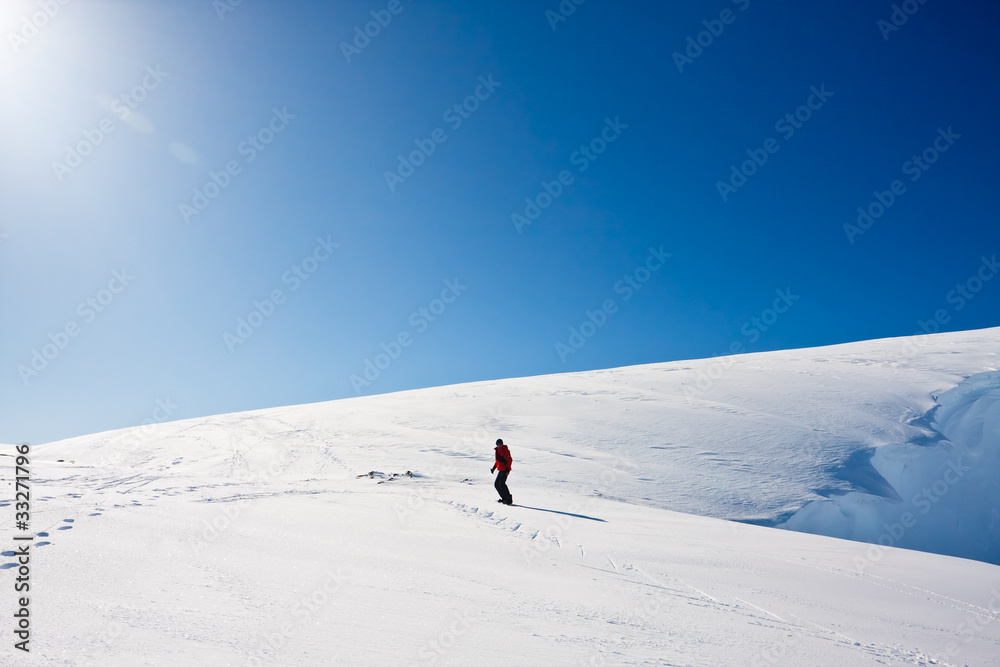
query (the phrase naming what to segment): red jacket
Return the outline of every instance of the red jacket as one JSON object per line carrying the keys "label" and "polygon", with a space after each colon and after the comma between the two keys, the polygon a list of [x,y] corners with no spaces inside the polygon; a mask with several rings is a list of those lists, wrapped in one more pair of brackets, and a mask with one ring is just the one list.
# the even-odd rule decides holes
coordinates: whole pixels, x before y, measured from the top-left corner
{"label": "red jacket", "polygon": [[495,462],[496,468],[500,471],[511,471],[512,458],[508,448],[506,445],[497,445],[495,449],[496,458]]}

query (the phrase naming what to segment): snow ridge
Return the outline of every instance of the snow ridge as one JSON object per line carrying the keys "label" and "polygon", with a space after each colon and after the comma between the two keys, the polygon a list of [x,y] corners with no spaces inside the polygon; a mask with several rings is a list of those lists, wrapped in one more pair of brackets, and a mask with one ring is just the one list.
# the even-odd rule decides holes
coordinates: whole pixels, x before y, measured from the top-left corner
{"label": "snow ridge", "polygon": [[[1000,486],[995,483],[1000,477],[1000,372],[990,371],[973,375],[937,397],[935,404],[922,419],[914,420],[923,430],[912,442],[881,446],[872,451],[870,465],[887,484],[892,493],[849,492],[809,503],[779,526],[789,529],[874,543],[884,547],[895,546],[976,559],[1000,565]],[[862,464],[855,464],[854,475],[861,476]]]}

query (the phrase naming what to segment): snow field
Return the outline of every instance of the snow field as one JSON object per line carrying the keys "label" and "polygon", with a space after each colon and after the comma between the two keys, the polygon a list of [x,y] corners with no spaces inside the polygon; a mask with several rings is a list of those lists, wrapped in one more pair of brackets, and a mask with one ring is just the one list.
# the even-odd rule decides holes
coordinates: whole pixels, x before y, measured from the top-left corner
{"label": "snow field", "polygon": [[[982,665],[994,663],[1000,641],[1000,568],[988,563],[897,548],[932,545],[990,554],[997,434],[997,346],[1000,329],[920,338],[915,354],[899,340],[472,384],[178,421],[34,446],[33,469],[32,654],[16,658],[26,665],[468,665]],[[511,508],[496,503],[490,471],[494,438],[502,436],[514,455]],[[837,533],[863,538],[899,521],[906,510],[915,520],[891,546],[836,539]],[[912,495],[926,487],[941,498],[923,515]],[[10,551],[0,561],[0,587],[11,590]],[[835,535],[782,530],[723,519],[738,519]],[[10,618],[11,596],[3,596],[0,614]],[[11,534],[13,513],[9,507],[0,520]],[[934,489],[945,478],[947,494]]]}

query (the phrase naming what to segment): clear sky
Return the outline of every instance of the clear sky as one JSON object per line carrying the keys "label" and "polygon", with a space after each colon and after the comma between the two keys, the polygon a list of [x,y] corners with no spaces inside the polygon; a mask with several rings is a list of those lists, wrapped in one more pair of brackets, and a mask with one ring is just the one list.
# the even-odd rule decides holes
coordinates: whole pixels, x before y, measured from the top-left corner
{"label": "clear sky", "polygon": [[960,330],[1000,325],[998,194],[998,6],[991,2],[775,2],[719,0],[683,3],[586,1],[504,2],[224,0],[112,1],[6,0],[0,10],[0,310],[0,442],[39,442],[142,423],[463,382],[836,343],[916,333],[921,327]]}

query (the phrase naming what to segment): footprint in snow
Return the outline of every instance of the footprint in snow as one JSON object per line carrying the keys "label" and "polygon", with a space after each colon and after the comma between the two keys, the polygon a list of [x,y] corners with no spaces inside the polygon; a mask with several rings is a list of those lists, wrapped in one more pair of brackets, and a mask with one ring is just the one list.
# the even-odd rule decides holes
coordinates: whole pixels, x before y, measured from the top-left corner
{"label": "footprint in snow", "polygon": [[[14,563],[6,563],[0,566],[0,570],[16,568],[20,564],[16,562]],[[9,557],[16,557],[18,554],[14,551],[3,551],[5,552],[0,552],[0,556]],[[32,546],[38,547],[48,545],[52,543],[45,541],[41,541],[43,542],[36,543]]]}

